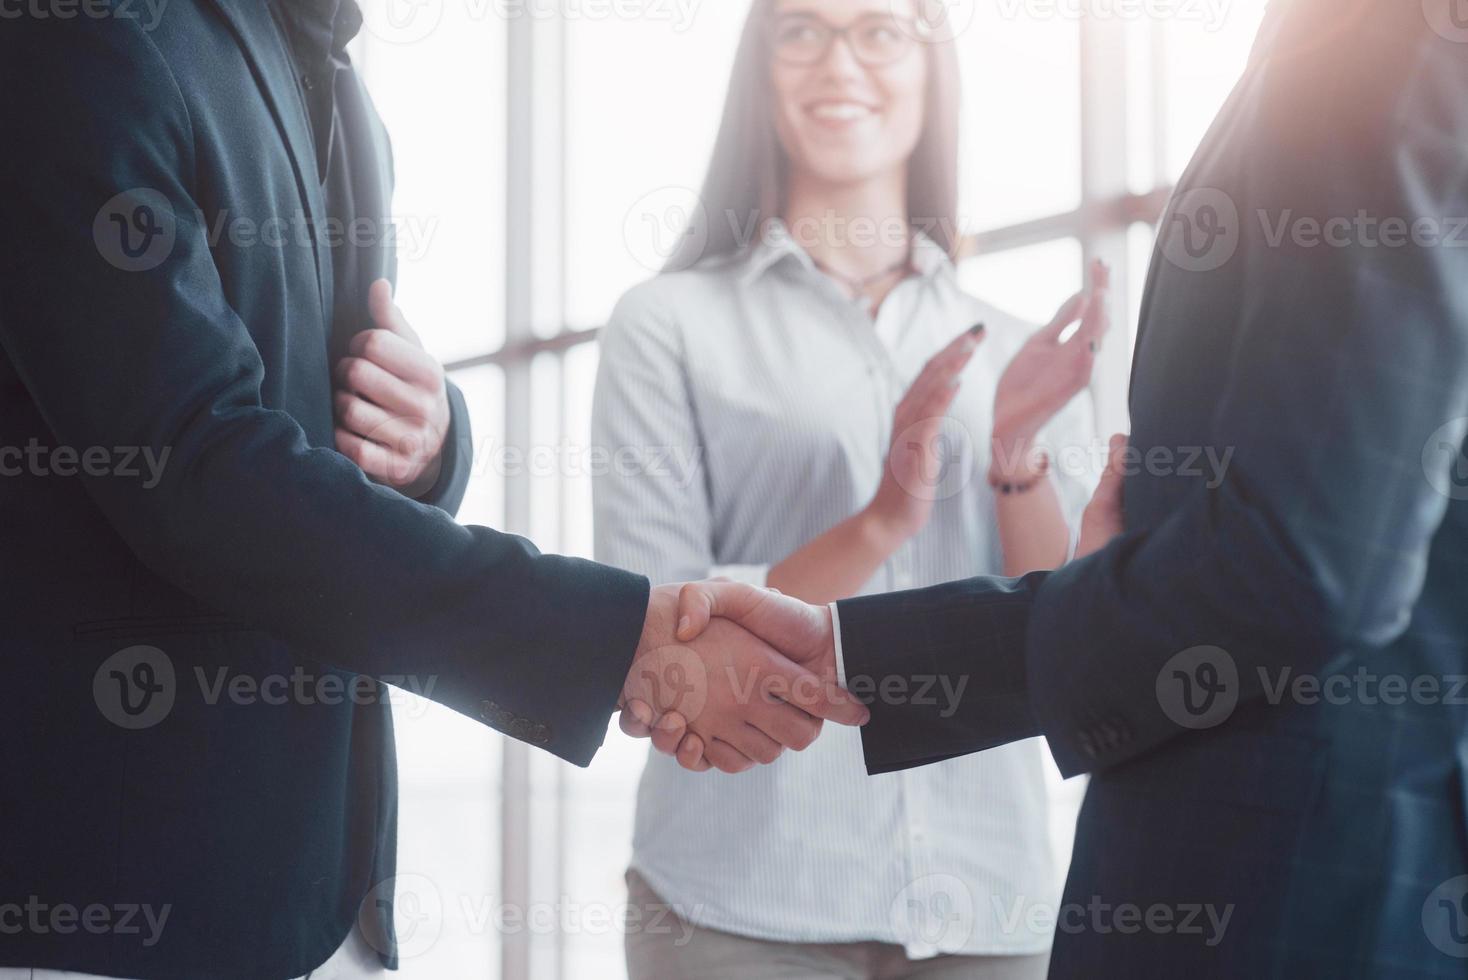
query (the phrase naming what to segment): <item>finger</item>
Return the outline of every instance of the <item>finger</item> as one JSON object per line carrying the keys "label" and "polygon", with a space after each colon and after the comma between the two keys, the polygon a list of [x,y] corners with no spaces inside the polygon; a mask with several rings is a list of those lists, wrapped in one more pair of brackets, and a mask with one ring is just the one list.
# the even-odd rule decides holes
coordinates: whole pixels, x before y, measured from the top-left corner
{"label": "finger", "polygon": [[337,450],[353,462],[368,476],[391,486],[402,486],[412,481],[415,463],[410,459],[403,457],[377,442],[367,440],[356,434],[338,426],[335,430],[335,439]]}
{"label": "finger", "polygon": [[1081,292],[1072,296],[1064,302],[1050,323],[1039,331],[1038,336],[1053,342],[1058,342],[1064,331],[1081,316],[1087,301],[1087,293]]}
{"label": "finger", "polygon": [[1109,294],[1103,289],[1091,293],[1087,298],[1086,307],[1081,318],[1081,327],[1070,341],[1084,343],[1094,352],[1099,346],[1109,330],[1110,325],[1109,308]]}
{"label": "finger", "polygon": [[742,773],[754,767],[755,763],[728,743],[719,739],[713,739],[706,744],[705,757],[714,767],[725,773],[732,774]]}
{"label": "finger", "polygon": [[366,358],[347,356],[338,361],[334,374],[338,387],[356,394],[384,408],[391,414],[417,420],[427,419],[429,415],[425,405],[425,395],[420,389]]}
{"label": "finger", "polygon": [[769,710],[761,712],[754,722],[755,726],[780,745],[795,751],[802,751],[810,746],[820,734],[823,726],[822,721],[787,703],[770,704]]}
{"label": "finger", "polygon": [[656,750],[667,755],[674,755],[687,730],[687,722],[685,717],[677,711],[668,711],[652,726],[651,739]]}
{"label": "finger", "polygon": [[929,360],[912,384],[902,401],[909,405],[929,397],[934,391],[940,391],[951,383],[956,376],[965,368],[985,336],[984,325],[979,323],[973,328],[963,332]]}
{"label": "finger", "polygon": [[629,701],[620,713],[619,718],[619,726],[624,733],[630,737],[641,739],[650,737],[652,733],[652,726],[654,719],[651,707],[643,701],[634,699]]}
{"label": "finger", "polygon": [[926,395],[923,403],[919,406],[915,406],[914,416],[919,420],[931,423],[932,428],[936,429],[961,390],[961,376],[955,375],[950,378],[947,384],[935,388]]}
{"label": "finger", "polygon": [[836,683],[820,677],[789,661],[782,658],[770,668],[772,675],[780,678],[780,683],[771,687],[788,704],[816,718],[844,725],[859,727],[870,721],[870,710]]}
{"label": "finger", "polygon": [[417,429],[409,422],[391,415],[379,406],[368,401],[355,394],[339,389],[334,396],[334,410],[336,418],[342,428],[402,454],[403,447],[416,437]]}
{"label": "finger", "polygon": [[348,352],[378,365],[401,379],[425,388],[435,388],[440,382],[440,369],[436,360],[421,347],[403,336],[385,329],[369,329],[358,333],[349,341]]}
{"label": "finger", "polygon": [[758,612],[764,596],[778,600],[790,601],[777,592],[766,589],[757,589],[738,583],[716,579],[684,584],[679,592],[677,639],[683,642],[690,642],[702,634],[714,617],[721,617],[740,623],[760,635],[748,621]]}
{"label": "finger", "polygon": [[1114,434],[1110,440],[1108,460],[1102,475],[1101,486],[1119,499],[1124,480],[1125,452],[1128,446],[1128,437],[1123,434]]}
{"label": "finger", "polygon": [[695,772],[707,772],[712,766],[705,757],[704,740],[698,735],[691,732],[684,737],[677,750],[676,759],[679,765],[684,769]]}
{"label": "finger", "polygon": [[421,348],[421,342],[394,301],[391,283],[386,279],[379,279],[369,287],[368,304],[369,314],[374,325],[381,329],[388,330],[410,340]]}
{"label": "finger", "polygon": [[783,747],[757,727],[748,723],[743,723],[727,736],[727,741],[748,758],[761,765],[767,765],[776,761],[783,752]]}

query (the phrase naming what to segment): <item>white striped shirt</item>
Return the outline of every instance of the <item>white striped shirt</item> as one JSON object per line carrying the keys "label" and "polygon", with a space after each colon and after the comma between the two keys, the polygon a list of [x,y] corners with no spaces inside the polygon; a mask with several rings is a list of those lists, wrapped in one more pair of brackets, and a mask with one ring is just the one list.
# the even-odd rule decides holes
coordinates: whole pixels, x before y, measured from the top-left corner
{"label": "white striped shirt", "polygon": [[[638,285],[623,298],[605,331],[594,407],[593,446],[697,461],[686,468],[612,467],[594,483],[596,556],[664,583],[722,575],[762,584],[767,569],[870,502],[881,479],[896,405],[927,360],[961,331],[980,321],[988,328],[952,408],[950,464],[928,525],[881,566],[861,594],[920,587],[1003,570],[992,493],[986,479],[994,394],[1001,371],[1033,328],[961,291],[952,264],[937,245],[919,235],[914,254],[916,273],[893,289],[874,321],[775,224],[751,249]],[[913,959],[948,953],[1012,955],[1045,951],[1062,878],[1051,843],[1043,743],[1034,739],[915,770],[867,777],[858,730],[828,725],[813,747],[738,776],[686,773],[667,757],[652,753],[639,789],[633,866],[683,916],[724,931],[779,941],[832,943],[874,940],[902,944]],[[1088,398],[1074,400],[1044,434],[1048,445],[1089,450],[1095,443]],[[1075,464],[1053,468],[1073,528],[1095,482]]]}

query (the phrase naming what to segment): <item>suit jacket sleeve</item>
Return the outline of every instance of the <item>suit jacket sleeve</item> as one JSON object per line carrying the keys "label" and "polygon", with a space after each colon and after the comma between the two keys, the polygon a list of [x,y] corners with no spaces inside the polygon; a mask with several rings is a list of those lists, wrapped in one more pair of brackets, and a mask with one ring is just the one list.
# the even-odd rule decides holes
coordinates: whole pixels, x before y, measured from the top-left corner
{"label": "suit jacket sleeve", "polygon": [[[197,212],[190,116],[168,69],[139,26],[122,18],[29,22],[28,39],[0,51],[0,125],[9,149],[0,156],[0,195],[10,213],[0,227],[0,342],[60,445],[149,447],[169,460],[156,487],[114,477],[84,477],[88,492],[127,545],[153,572],[222,611],[257,624],[327,662],[361,674],[433,677],[434,699],[584,766],[599,747],[639,637],[649,596],[646,579],[592,563],[542,554],[527,540],[479,527],[458,526],[445,512],[373,484],[335,450],[311,447],[295,420],[261,405],[262,359],[223,289]],[[92,232],[105,201],[140,189],[168,204],[177,236],[161,265],[127,272],[104,260]]]}
{"label": "suit jacket sleeve", "polygon": [[[1158,682],[1180,653],[1205,645],[1222,649],[1235,672],[1237,705],[1260,703],[1275,671],[1316,672],[1343,653],[1378,650],[1404,631],[1421,590],[1432,540],[1454,491],[1468,417],[1468,248],[1447,244],[1293,246],[1268,239],[1259,215],[1277,216],[1426,219],[1451,236],[1454,217],[1468,214],[1468,58],[1405,11],[1394,26],[1413,20],[1414,40],[1382,37],[1359,70],[1389,85],[1378,106],[1330,90],[1329,71],[1298,54],[1281,71],[1315,72],[1306,87],[1280,81],[1258,100],[1257,152],[1237,185],[1243,239],[1233,261],[1247,263],[1237,312],[1229,386],[1215,413],[1213,440],[1235,453],[1220,487],[1198,487],[1162,521],[1132,529],[1095,555],[1018,584],[985,580],[840,604],[847,672],[906,678],[923,671],[971,675],[971,696],[946,720],[933,707],[876,699],[865,737],[872,770],[902,768],[1043,731],[1065,774],[1116,766],[1189,731],[1165,710]],[[1322,93],[1302,107],[1291,93]]]}

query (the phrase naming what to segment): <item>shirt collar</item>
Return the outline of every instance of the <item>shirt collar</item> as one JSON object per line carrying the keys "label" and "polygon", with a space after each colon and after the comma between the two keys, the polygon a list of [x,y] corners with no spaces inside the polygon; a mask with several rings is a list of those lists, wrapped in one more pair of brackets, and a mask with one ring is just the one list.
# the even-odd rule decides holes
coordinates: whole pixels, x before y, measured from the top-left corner
{"label": "shirt collar", "polygon": [[[776,218],[766,221],[754,245],[749,249],[741,279],[743,284],[748,285],[757,280],[781,261],[794,261],[807,272],[819,272],[809,253],[797,243],[782,220]],[[954,268],[951,259],[941,247],[922,231],[914,231],[912,261],[919,278],[930,279],[941,272]]]}

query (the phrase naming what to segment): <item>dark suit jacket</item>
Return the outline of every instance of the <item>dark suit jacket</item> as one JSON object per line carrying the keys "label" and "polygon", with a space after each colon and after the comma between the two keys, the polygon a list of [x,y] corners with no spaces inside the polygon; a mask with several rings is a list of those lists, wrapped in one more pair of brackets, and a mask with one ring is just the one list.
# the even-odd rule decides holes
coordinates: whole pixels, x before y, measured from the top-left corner
{"label": "dark suit jacket", "polygon": [[[1054,977],[1462,977],[1468,936],[1468,718],[1462,676],[1468,673],[1468,419],[1468,47],[1431,28],[1420,3],[1391,0],[1276,0],[1248,69],[1192,161],[1164,217],[1142,311],[1131,397],[1135,458],[1125,486],[1125,533],[1104,550],[1055,572],[1014,580],[983,579],[839,604],[846,669],[851,676],[969,675],[968,693],[952,718],[930,705],[876,701],[864,738],[871,771],[902,769],[1042,733],[1065,774],[1091,773],[1054,950]],[[1093,903],[1171,908],[1207,903],[1231,916],[1222,938],[1075,914]],[[1220,486],[1190,456],[1205,446],[1229,461]],[[1299,675],[1340,678],[1316,693]],[[1416,243],[1401,230],[1421,218]]]}
{"label": "dark suit jacket", "polygon": [[[321,238],[297,230],[326,227],[310,129],[281,35],[266,0],[172,0],[155,26],[136,3],[72,17],[7,17],[0,29],[0,348],[0,615],[6,694],[0,733],[0,906],[40,902],[42,923],[0,936],[0,964],[145,978],[296,977],[322,963],[346,937],[370,888],[392,873],[393,796],[390,715],[375,682],[354,690],[357,675],[410,683],[443,704],[582,765],[599,747],[645,617],[647,581],[591,563],[539,554],[526,540],[452,521],[469,463],[461,399],[441,485],[422,503],[370,482],[334,448],[329,352],[362,323],[360,299],[335,297]],[[144,907],[168,916],[159,940],[126,928],[54,928],[45,909]],[[357,206],[385,216],[387,187],[358,188]],[[167,460],[156,480],[137,450]]]}

